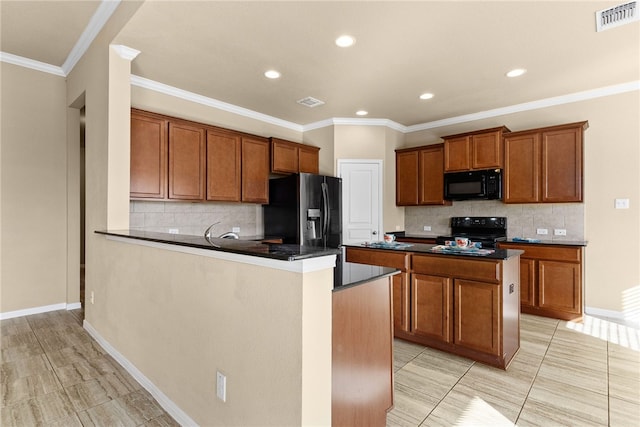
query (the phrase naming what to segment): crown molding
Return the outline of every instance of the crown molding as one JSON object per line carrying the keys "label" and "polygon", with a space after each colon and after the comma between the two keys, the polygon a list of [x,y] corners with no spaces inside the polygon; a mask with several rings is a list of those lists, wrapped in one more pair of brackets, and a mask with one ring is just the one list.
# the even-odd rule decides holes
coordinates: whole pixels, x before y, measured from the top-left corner
{"label": "crown molding", "polygon": [[67,58],[61,67],[65,74],[65,76],[69,74],[88,49],[92,43],[121,2],[121,0],[103,0],[90,20],[87,26],[69,54]]}
{"label": "crown molding", "polygon": [[558,96],[496,109],[439,120],[406,127],[406,133],[408,133],[468,122],[494,117],[516,113],[572,103],[634,91],[640,90],[640,80],[605,87]]}
{"label": "crown molding", "polygon": [[113,44],[109,46],[123,59],[131,61],[137,57],[141,52],[138,50],[128,47],[124,45],[117,45]]}
{"label": "crown molding", "polygon": [[299,132],[303,132],[303,126],[292,122],[287,121],[271,116],[231,104],[211,98],[161,83],[135,75],[131,75],[131,85],[151,90],[175,97],[204,105],[239,115],[293,130]]}
{"label": "crown molding", "polygon": [[16,55],[5,52],[0,52],[0,61],[3,62],[47,73],[63,77],[66,77],[66,75],[61,67],[56,66],[42,62],[26,58]]}

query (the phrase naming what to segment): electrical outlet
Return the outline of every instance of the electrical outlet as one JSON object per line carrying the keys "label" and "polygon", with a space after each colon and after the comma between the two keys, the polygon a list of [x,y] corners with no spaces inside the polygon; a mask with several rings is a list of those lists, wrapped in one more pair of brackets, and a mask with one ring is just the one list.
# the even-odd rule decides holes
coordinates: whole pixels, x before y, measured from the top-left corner
{"label": "electrical outlet", "polygon": [[221,373],[222,372],[217,371],[216,380],[216,392],[217,396],[221,401],[226,402],[226,376]]}
{"label": "electrical outlet", "polygon": [[547,235],[548,233],[548,229],[544,228],[538,228],[536,232],[539,235]]}
{"label": "electrical outlet", "polygon": [[615,199],[615,209],[629,209],[629,199]]}
{"label": "electrical outlet", "polygon": [[432,230],[431,226],[429,226],[425,225],[424,227],[423,225],[423,231],[430,231]]}
{"label": "electrical outlet", "polygon": [[94,304],[94,291],[91,291],[90,294],[90,303],[93,304]]}
{"label": "electrical outlet", "polygon": [[566,229],[554,229],[554,235],[559,236],[566,236],[567,234],[567,233]]}
{"label": "electrical outlet", "polygon": [[175,228],[170,228],[169,231],[170,234],[179,234],[179,229]]}
{"label": "electrical outlet", "polygon": [[235,226],[237,227],[232,227],[232,232],[236,233],[240,233],[240,227]]}

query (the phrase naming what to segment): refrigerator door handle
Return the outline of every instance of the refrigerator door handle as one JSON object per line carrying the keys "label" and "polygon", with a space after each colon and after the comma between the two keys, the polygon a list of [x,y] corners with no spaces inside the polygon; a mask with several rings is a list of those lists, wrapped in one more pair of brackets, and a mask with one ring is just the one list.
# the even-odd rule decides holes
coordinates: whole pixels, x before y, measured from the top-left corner
{"label": "refrigerator door handle", "polygon": [[330,205],[329,207],[328,187],[324,181],[321,185],[322,190],[323,206],[323,220],[322,237],[326,245],[326,240],[328,233],[330,217],[329,212]]}

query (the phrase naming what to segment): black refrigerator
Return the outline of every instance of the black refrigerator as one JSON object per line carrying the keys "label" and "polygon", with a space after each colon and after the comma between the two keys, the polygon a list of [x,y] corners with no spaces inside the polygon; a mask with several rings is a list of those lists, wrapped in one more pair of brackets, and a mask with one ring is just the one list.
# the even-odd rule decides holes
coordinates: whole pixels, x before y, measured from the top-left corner
{"label": "black refrigerator", "polygon": [[341,178],[304,173],[300,173],[281,178],[269,179],[269,204],[263,206],[264,231],[265,236],[276,237],[282,237],[284,243],[320,247],[337,248],[341,246],[342,223],[342,211],[341,207],[342,193],[342,182]]}

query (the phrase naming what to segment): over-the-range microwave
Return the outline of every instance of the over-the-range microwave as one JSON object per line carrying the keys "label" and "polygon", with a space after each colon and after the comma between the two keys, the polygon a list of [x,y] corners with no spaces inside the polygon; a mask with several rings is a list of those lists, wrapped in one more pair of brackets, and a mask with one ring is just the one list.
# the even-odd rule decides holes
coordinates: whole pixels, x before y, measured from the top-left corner
{"label": "over-the-range microwave", "polygon": [[476,170],[475,171],[444,173],[444,196],[445,200],[493,200],[502,198],[502,172],[500,169]]}

